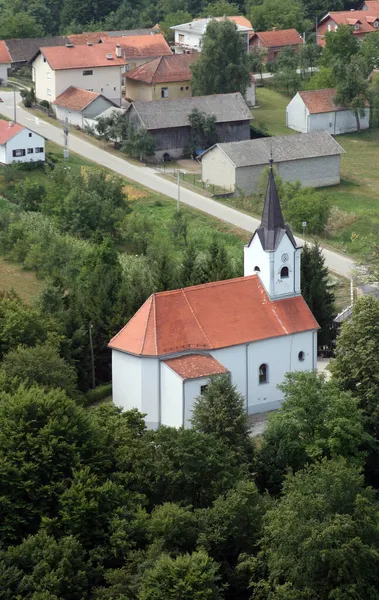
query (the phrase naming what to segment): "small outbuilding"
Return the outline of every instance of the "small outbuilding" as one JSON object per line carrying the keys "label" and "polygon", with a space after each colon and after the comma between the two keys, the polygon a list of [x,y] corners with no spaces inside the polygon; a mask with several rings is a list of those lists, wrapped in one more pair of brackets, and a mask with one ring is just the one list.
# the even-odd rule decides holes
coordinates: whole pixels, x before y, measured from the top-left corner
{"label": "small outbuilding", "polygon": [[5,164],[10,164],[16,162],[36,162],[45,160],[45,139],[40,135],[29,129],[11,121],[0,120],[0,163]]}
{"label": "small outbuilding", "polygon": [[105,111],[110,108],[115,108],[116,104],[104,96],[100,93],[86,90],[72,86],[70,86],[52,103],[56,114],[57,119],[69,124],[83,128],[94,119]]}
{"label": "small outbuilding", "polygon": [[137,101],[132,103],[126,112],[125,117],[136,130],[145,129],[155,140],[155,156],[156,160],[179,158],[183,156],[190,141],[191,128],[189,118],[192,111],[196,109],[210,116],[214,115],[216,119],[216,132],[220,142],[226,142],[246,140],[250,139],[250,122],[252,115],[245,101],[240,93],[231,93],[227,94],[212,95],[162,101]]}
{"label": "small outbuilding", "polygon": [[[358,129],[357,117],[353,111],[346,108],[335,103],[336,90],[332,88],[322,89],[298,92],[286,107],[286,122],[287,126],[299,132],[308,133],[318,131],[327,131],[331,134],[334,135],[357,131]],[[365,129],[369,128],[370,115],[370,109],[367,103],[363,116],[359,116],[359,129]]]}
{"label": "small outbuilding", "polygon": [[0,39],[0,85],[7,86],[8,82],[8,72],[11,67],[12,60],[8,49],[4,41]]}
{"label": "small outbuilding", "polygon": [[207,150],[201,157],[202,180],[206,183],[216,185],[236,194],[240,192],[251,194],[257,190],[262,174],[268,163],[272,154],[277,172],[284,181],[291,182],[300,181],[304,187],[319,187],[340,184],[340,157],[345,151],[328,132],[317,132],[309,134],[302,134],[287,136],[279,136],[249,140],[232,143],[220,143]]}

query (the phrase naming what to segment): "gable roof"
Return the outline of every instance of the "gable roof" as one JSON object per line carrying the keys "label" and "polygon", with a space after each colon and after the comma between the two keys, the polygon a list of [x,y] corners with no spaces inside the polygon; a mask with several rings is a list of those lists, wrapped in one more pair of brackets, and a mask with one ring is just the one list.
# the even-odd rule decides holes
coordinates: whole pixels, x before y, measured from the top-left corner
{"label": "gable roof", "polygon": [[0,122],[0,145],[4,145],[12,138],[24,129],[26,129],[22,125],[10,121],[6,121],[1,119]]}
{"label": "gable roof", "polygon": [[183,379],[183,380],[196,379],[213,375],[228,373],[229,371],[222,364],[209,354],[188,354],[183,356],[163,361],[166,365]]}
{"label": "gable roof", "polygon": [[359,35],[364,33],[368,33],[378,31],[373,24],[379,16],[379,3],[373,2],[368,4],[376,5],[371,8],[373,9],[366,10],[344,11],[333,11],[328,13],[320,20],[319,25],[331,18],[337,25],[346,24],[352,26],[359,22],[359,29],[353,29],[354,35]]}
{"label": "gable roof", "polygon": [[239,121],[249,121],[253,118],[241,94],[237,93],[202,96],[197,96],[186,98],[161,101],[134,101],[132,105],[140,118],[144,127],[151,130],[178,127],[189,126],[189,115],[193,109],[197,109],[209,115],[215,115],[217,123]]}
{"label": "gable roof", "polygon": [[159,27],[156,25],[155,27],[151,28],[136,29],[130,30],[108,31],[103,34],[109,37],[118,37],[123,36],[121,37],[133,36],[150,35],[154,34],[159,33]]}
{"label": "gable roof", "polygon": [[116,106],[112,101],[105,97],[100,93],[90,91],[79,88],[71,86],[61,94],[57,97],[53,103],[58,106],[71,110],[80,112],[86,108],[90,104],[95,100],[100,97],[102,97],[106,100],[113,106]]}
{"label": "gable roof", "polygon": [[205,151],[200,158],[212,151],[213,148],[220,148],[225,155],[230,159],[237,168],[258,165],[268,165],[272,150],[273,159],[275,163],[294,160],[324,156],[338,155],[345,152],[343,149],[329,133],[325,131],[320,132],[302,133],[289,136],[277,136],[233,142],[219,143]]}
{"label": "gable roof", "polygon": [[161,33],[155,33],[152,35],[129,35],[117,37],[113,36],[104,36],[102,39],[105,44],[113,44],[113,49],[117,43],[122,47],[122,55],[125,59],[136,58],[157,57],[173,54],[167,42]]}
{"label": "gable roof", "polygon": [[61,47],[70,42],[69,41],[68,37],[62,36],[54,36],[56,37],[10,39],[5,40],[7,46],[13,62],[31,62],[39,52],[40,47],[60,46]]}
{"label": "gable roof", "polygon": [[[115,53],[115,44],[97,44],[90,46],[86,45],[67,47],[68,46],[58,47],[41,47],[40,51],[46,59],[52,69],[57,70],[75,69],[93,67],[112,67],[125,65],[125,59],[117,57]],[[113,58],[107,58],[107,55]]]}
{"label": "gable roof", "polygon": [[[337,91],[333,88],[329,88],[327,89],[322,89],[306,91],[299,91],[298,93],[308,109],[310,114],[314,114],[348,110],[348,108],[335,104],[334,99]],[[369,105],[366,101],[366,106],[368,109]]]}
{"label": "gable roof", "polygon": [[262,32],[257,32],[251,37],[257,36],[266,47],[275,47],[288,46],[299,45],[304,43],[304,41],[300,34],[294,29],[288,29],[284,30],[274,30]]}
{"label": "gable roof", "polygon": [[72,34],[68,35],[69,42],[75,45],[84,45],[88,43],[98,44],[104,34],[106,33],[102,32],[86,32],[78,34]]}
{"label": "gable roof", "polygon": [[171,82],[190,81],[192,73],[190,67],[191,64],[198,60],[198,53],[190,54],[173,54],[169,56],[164,56],[148,62],[124,74],[127,79],[138,81],[149,84]]}
{"label": "gable roof", "polygon": [[173,353],[194,350],[211,350],[317,329],[318,325],[304,299],[300,296],[271,301],[257,275],[195,286],[187,288],[153,294],[142,306],[124,328],[113,337],[109,344],[110,348],[138,355],[151,356],[161,356]]}
{"label": "gable roof", "polygon": [[0,63],[3,64],[11,64],[12,60],[10,54],[6,45],[4,41],[0,39]]}
{"label": "gable roof", "polygon": [[252,31],[252,26],[250,22],[246,17],[238,16],[226,16],[224,17],[211,17],[195,19],[190,22],[170,27],[170,29],[178,31],[182,31],[191,32],[198,34],[204,34],[206,30],[208,25],[211,21],[215,21],[220,22],[226,20],[233,21],[236,25],[238,31],[243,32],[248,31]]}

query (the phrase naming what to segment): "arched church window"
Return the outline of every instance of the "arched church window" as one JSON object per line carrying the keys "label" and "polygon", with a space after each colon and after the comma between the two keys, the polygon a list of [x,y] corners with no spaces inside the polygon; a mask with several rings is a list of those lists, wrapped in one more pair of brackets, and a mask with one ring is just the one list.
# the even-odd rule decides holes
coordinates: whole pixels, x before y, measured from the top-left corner
{"label": "arched church window", "polygon": [[255,266],[254,269],[255,272],[260,272],[260,270],[259,266]]}
{"label": "arched church window", "polygon": [[259,382],[260,384],[269,382],[268,381],[268,365],[264,363],[260,365],[259,370]]}
{"label": "arched church window", "polygon": [[283,278],[288,278],[289,276],[289,270],[287,266],[283,266],[280,272],[280,276],[283,280]]}

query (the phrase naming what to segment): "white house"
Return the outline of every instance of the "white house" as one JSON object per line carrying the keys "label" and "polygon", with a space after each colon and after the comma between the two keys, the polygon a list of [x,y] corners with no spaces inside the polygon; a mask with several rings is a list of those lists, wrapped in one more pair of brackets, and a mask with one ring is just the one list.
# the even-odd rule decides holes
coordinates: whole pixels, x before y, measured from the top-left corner
{"label": "white house", "polygon": [[45,160],[45,139],[40,135],[29,129],[11,121],[0,120],[0,163],[5,164],[10,164],[16,162],[36,162]]}
{"label": "white house", "polygon": [[0,40],[0,84],[4,86],[8,85],[8,71],[11,67],[12,59],[6,44],[3,40]]}
{"label": "white house", "polygon": [[85,90],[71,86],[56,98],[57,99],[52,103],[56,114],[57,119],[61,120],[62,122],[77,126],[83,129],[86,124],[91,124],[90,122],[109,108],[115,108],[115,103],[99,93]]}
{"label": "white house", "polygon": [[202,181],[219,186],[237,194],[241,192],[250,195],[256,191],[261,181],[262,174],[267,165],[271,155],[273,156],[277,173],[284,181],[293,182],[300,181],[304,187],[319,187],[340,184],[340,160],[344,150],[328,132],[322,131],[306,134],[297,134],[289,136],[277,136],[226,143],[218,143],[207,150],[200,156]]}
{"label": "white house", "polygon": [[36,97],[40,100],[45,100],[52,103],[66,90],[71,86],[99,93],[120,107],[121,102],[121,75],[125,67],[125,60],[122,56],[121,48],[115,44],[105,43],[101,44],[76,46],[70,45],[55,47],[43,47],[32,63]]}
{"label": "white house", "polygon": [[273,173],[271,168],[261,224],[244,250],[244,277],[154,294],[144,304],[123,329],[114,336],[109,345],[112,350],[113,403],[125,409],[137,408],[146,415],[147,426],[154,429],[161,424],[189,427],[194,400],[202,392],[212,376],[221,373],[229,373],[232,381],[245,397],[247,413],[257,413],[278,408],[282,400],[282,394],[278,387],[287,372],[316,369],[318,325],[300,292],[300,260],[301,250],[283,219]]}
{"label": "white house", "polygon": [[253,31],[251,24],[245,17],[233,16],[228,16],[226,17],[222,17],[197,19],[191,22],[174,26],[170,28],[175,31],[175,51],[179,53],[185,51],[190,51],[201,52],[203,37],[209,24],[212,20],[221,21],[225,19],[232,21],[236,24],[238,32],[243,36],[246,52],[249,52],[249,39],[250,35]]}
{"label": "white house", "polygon": [[[333,135],[357,131],[357,120],[354,112],[341,106],[337,106],[334,101],[336,90],[332,88],[298,92],[286,107],[286,122],[287,126],[300,132],[305,133],[317,131],[327,131]],[[359,116],[360,129],[366,129],[369,127],[370,111],[368,104],[364,110],[364,116]]]}

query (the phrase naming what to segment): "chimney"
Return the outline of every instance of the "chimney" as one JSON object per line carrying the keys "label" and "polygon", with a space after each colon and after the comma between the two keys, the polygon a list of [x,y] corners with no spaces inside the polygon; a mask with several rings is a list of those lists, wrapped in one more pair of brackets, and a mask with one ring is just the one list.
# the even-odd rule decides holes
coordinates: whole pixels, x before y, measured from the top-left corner
{"label": "chimney", "polygon": [[277,27],[272,27],[272,31],[276,31],[277,29]]}
{"label": "chimney", "polygon": [[354,9],[350,9],[351,12],[354,12],[356,10]]}
{"label": "chimney", "polygon": [[120,44],[116,44],[115,53],[116,53],[116,57],[118,58],[122,58],[122,52]]}
{"label": "chimney", "polygon": [[66,46],[67,48],[71,48],[75,46],[74,45],[70,43],[67,43]]}
{"label": "chimney", "polygon": [[10,128],[13,127],[14,124],[13,121],[9,121],[8,127]]}
{"label": "chimney", "polygon": [[87,46],[91,46],[94,44],[91,42],[87,41]]}

